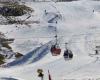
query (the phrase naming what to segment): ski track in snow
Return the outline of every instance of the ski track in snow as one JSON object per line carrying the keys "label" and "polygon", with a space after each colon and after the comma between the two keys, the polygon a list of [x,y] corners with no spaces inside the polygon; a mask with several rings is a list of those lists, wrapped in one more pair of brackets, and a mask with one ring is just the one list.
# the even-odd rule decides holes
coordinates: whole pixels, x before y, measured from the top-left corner
{"label": "ski track in snow", "polygon": [[51,42],[52,41],[48,42],[48,43],[43,45],[40,47],[39,47],[32,51],[28,53],[20,59],[19,59],[7,64],[7,67],[14,66],[19,65],[17,66],[24,64],[30,64],[35,62],[39,60],[45,56],[47,53],[48,55],[49,49],[50,51],[50,46],[49,46]]}

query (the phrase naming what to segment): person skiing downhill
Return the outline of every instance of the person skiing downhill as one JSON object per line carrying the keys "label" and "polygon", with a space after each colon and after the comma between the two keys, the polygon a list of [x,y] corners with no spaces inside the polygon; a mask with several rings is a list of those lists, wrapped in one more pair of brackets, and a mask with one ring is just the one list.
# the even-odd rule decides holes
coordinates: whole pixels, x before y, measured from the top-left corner
{"label": "person skiing downhill", "polygon": [[43,71],[42,69],[38,69],[37,71],[38,73],[38,77],[42,78],[40,79],[43,80],[44,76]]}
{"label": "person skiing downhill", "polygon": [[47,15],[47,11],[45,9],[44,11],[45,15]]}

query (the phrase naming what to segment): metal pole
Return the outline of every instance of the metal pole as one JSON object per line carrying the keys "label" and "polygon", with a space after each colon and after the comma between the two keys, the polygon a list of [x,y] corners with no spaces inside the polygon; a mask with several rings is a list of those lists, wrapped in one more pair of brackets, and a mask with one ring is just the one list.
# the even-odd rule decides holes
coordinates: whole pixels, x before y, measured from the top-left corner
{"label": "metal pole", "polygon": [[57,36],[58,38],[57,33],[57,28],[55,26],[55,37],[56,43],[54,44],[58,45],[58,41]]}
{"label": "metal pole", "polygon": [[44,80],[43,76],[42,78],[41,76],[41,80]]}
{"label": "metal pole", "polygon": [[69,44],[67,43],[65,43],[65,49],[67,50],[68,49],[67,45]]}

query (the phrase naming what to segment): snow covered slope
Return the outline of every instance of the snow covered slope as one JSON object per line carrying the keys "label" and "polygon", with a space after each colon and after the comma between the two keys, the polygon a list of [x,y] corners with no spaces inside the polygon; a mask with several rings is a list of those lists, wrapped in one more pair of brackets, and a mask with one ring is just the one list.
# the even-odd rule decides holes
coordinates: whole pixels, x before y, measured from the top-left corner
{"label": "snow covered slope", "polygon": [[[98,61],[96,56],[91,57],[88,55],[94,53],[94,49],[97,44],[97,41],[99,45],[100,39],[99,35],[100,30],[99,25],[100,27],[100,20],[99,16],[100,6],[100,2],[98,1],[80,0],[82,1],[76,1],[68,3],[66,2],[56,3],[52,2],[42,3],[36,3],[28,2],[25,4],[31,7],[35,10],[31,19],[35,20],[39,20],[41,22],[38,24],[31,24],[31,28],[30,28],[25,25],[17,25],[20,27],[15,27],[15,25],[6,25],[8,26],[2,25],[1,24],[0,31],[5,32],[8,37],[12,37],[15,38],[15,42],[11,45],[13,49],[22,53],[26,56],[18,60],[8,64],[9,68],[0,68],[0,80],[8,80],[12,78],[12,80],[16,79],[21,80],[40,80],[40,78],[38,78],[37,69],[42,68],[44,72],[44,80],[48,80],[48,70],[49,68],[52,78],[52,80],[68,80],[70,79],[81,80],[85,79],[86,80],[89,78],[99,79],[100,77],[100,72],[99,68],[100,66],[99,62],[100,64],[99,58]],[[48,42],[54,39],[54,33],[55,35],[54,27],[48,27],[49,25],[53,25],[57,26],[58,32],[57,32],[60,39],[60,44],[62,51],[61,55],[56,57],[57,56],[52,56],[50,52],[49,51]],[[59,20],[57,24],[53,23],[48,24],[46,20],[45,13],[45,9],[47,12],[60,13],[63,19]],[[68,46],[72,51],[75,57],[71,60],[65,61],[63,57],[63,53],[65,49],[64,45],[65,42],[69,42]],[[40,45],[40,44],[44,44],[43,46],[36,48],[36,47]],[[38,60],[33,60],[36,58]]]}

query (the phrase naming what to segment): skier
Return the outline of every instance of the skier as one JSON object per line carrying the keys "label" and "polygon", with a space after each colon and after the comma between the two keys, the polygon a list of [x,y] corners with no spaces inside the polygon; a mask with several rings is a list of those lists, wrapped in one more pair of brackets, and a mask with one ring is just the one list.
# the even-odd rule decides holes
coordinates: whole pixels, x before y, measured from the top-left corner
{"label": "skier", "polygon": [[47,15],[47,11],[45,10],[44,9],[45,15]]}
{"label": "skier", "polygon": [[38,69],[37,71],[38,73],[38,77],[42,78],[40,79],[43,80],[44,76],[43,71],[42,69]]}
{"label": "skier", "polygon": [[94,14],[94,9],[93,12]]}
{"label": "skier", "polygon": [[95,54],[98,55],[99,54],[97,49],[96,51],[95,49]]}

